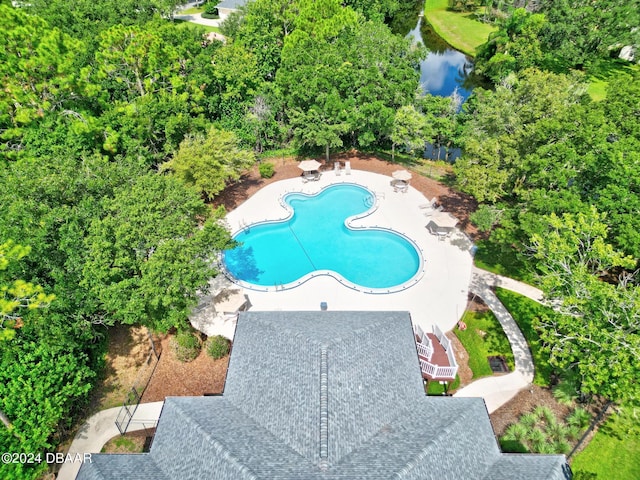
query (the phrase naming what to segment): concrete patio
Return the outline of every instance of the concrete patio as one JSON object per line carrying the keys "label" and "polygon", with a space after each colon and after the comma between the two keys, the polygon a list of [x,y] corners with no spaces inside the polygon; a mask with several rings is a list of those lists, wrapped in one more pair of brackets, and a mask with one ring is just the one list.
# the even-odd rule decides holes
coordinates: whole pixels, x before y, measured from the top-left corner
{"label": "concrete patio", "polygon": [[370,215],[355,221],[353,225],[357,227],[371,227],[378,226],[392,229],[411,239],[420,249],[424,258],[423,271],[420,279],[400,292],[384,294],[373,294],[355,290],[338,282],[335,278],[323,275],[312,278],[296,288],[276,291],[263,291],[245,288],[253,310],[260,311],[289,310],[319,310],[321,302],[326,302],[329,310],[387,310],[410,311],[413,322],[426,331],[431,331],[431,325],[437,325],[443,332],[452,329],[465,310],[472,269],[471,243],[465,235],[456,229],[449,238],[443,239],[429,233],[426,228],[428,221],[423,206],[430,201],[410,186],[406,193],[394,192],[391,177],[353,169],[348,176],[343,170],[339,176],[333,171],[324,172],[318,181],[305,183],[301,177],[269,184],[227,215],[226,219],[233,234],[254,223],[285,218],[290,214],[280,203],[280,197],[289,192],[317,193],[329,185],[341,183],[355,183],[366,187],[377,195],[377,209]]}

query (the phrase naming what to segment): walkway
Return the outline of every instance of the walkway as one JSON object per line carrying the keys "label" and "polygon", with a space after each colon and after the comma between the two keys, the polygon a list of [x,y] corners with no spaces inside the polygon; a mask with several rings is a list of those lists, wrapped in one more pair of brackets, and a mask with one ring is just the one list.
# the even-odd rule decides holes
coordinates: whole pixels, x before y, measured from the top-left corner
{"label": "walkway", "polygon": [[[86,453],[99,453],[104,445],[111,439],[120,434],[115,422],[121,407],[117,407],[101,411],[89,418],[81,427],[67,452],[72,455],[78,453],[82,456]],[[127,432],[156,427],[164,402],[152,402],[139,404],[128,427]],[[80,461],[71,463],[64,463],[57,475],[57,480],[75,480],[81,465]]]}
{"label": "walkway", "polygon": [[213,27],[219,27],[220,23],[219,19],[203,19],[199,13],[195,14],[181,14],[182,11],[195,7],[197,2],[191,2],[184,5],[183,4],[175,15],[174,13],[174,19],[186,21],[202,25]]}
{"label": "walkway", "polygon": [[543,300],[543,292],[540,290],[528,284],[481,269],[474,265],[473,270],[473,274],[478,276],[485,284],[494,287],[500,287],[514,292],[527,297],[541,304]]}
{"label": "walkway", "polygon": [[490,287],[497,286],[519,293],[538,302],[542,300],[542,292],[536,288],[518,281],[497,275],[477,268],[474,265],[470,291],[482,299],[492,311],[500,323],[509,340],[515,361],[515,370],[511,374],[483,378],[474,382],[458,391],[454,396],[461,397],[483,397],[489,413],[493,412],[517,395],[521,390],[530,386],[534,376],[534,366],[532,356],[525,338],[511,315],[493,292]]}

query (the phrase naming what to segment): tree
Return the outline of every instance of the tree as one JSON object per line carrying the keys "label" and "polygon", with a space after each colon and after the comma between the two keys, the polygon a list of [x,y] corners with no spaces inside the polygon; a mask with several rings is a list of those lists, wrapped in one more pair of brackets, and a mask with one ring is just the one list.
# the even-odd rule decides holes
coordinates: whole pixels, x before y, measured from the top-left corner
{"label": "tree", "polygon": [[338,146],[351,146],[368,147],[389,138],[396,110],[409,102],[415,93],[417,73],[414,67],[417,61],[417,55],[406,40],[393,36],[385,25],[369,21],[363,23],[351,9],[342,7],[333,0],[319,2],[300,2],[294,31],[286,37],[276,81],[282,95],[286,116],[293,128],[294,139],[301,145],[307,147],[323,147],[328,154],[330,148]]}
{"label": "tree", "polygon": [[34,337],[28,332],[21,332],[12,342],[4,342],[0,351],[0,408],[12,421],[12,429],[0,428],[0,448],[6,452],[27,452],[40,453],[43,463],[5,463],[2,467],[3,479],[34,480],[41,477],[47,466],[44,458],[46,451],[53,451],[56,443],[60,441],[61,432],[70,427],[73,417],[85,403],[96,374],[90,369],[88,355],[79,348],[52,344],[46,338]]}
{"label": "tree", "polygon": [[582,68],[586,65],[602,59],[608,59],[611,51],[619,50],[624,45],[638,45],[637,27],[640,23],[640,9],[623,0],[599,0],[596,4],[574,0],[541,0],[540,9],[547,19],[545,27],[540,33],[540,39],[548,56],[547,63],[565,68]]}
{"label": "tree", "polygon": [[556,191],[565,189],[570,179],[575,178],[581,166],[577,161],[575,148],[569,139],[569,125],[574,125],[578,120],[571,109],[584,99],[585,89],[579,77],[552,74],[535,70],[525,70],[518,75],[507,78],[494,92],[478,91],[476,98],[469,106],[469,114],[462,133],[464,154],[454,167],[460,187],[480,201],[494,202],[504,198],[512,198],[520,194],[527,196],[533,190],[540,188]]}
{"label": "tree", "polygon": [[[195,190],[187,188],[176,178],[155,174],[146,174],[135,179],[131,184],[117,189],[113,198],[104,199],[105,216],[92,222],[86,241],[89,256],[84,267],[82,285],[99,299],[100,307],[109,323],[117,321],[128,324],[140,323],[162,331],[184,323],[191,307],[196,303],[196,290],[206,287],[208,279],[216,274],[213,264],[216,252],[233,246],[229,235],[210,215]],[[200,229],[199,219],[208,219]]]}
{"label": "tree", "polygon": [[479,48],[475,70],[489,77],[495,82],[499,81],[511,72],[516,72],[530,67],[541,66],[543,58],[543,53],[539,37],[546,22],[544,15],[540,14],[531,14],[523,8],[515,9],[506,19],[499,22],[499,30],[491,34],[487,42]]}
{"label": "tree", "polygon": [[622,273],[617,283],[610,283],[615,268],[633,268],[635,261],[630,257],[626,257],[606,242],[607,228],[602,221],[603,217],[593,206],[587,213],[545,216],[548,230],[531,238],[531,247],[541,275],[541,285],[546,296],[563,315],[557,315],[540,321],[541,335],[552,364],[563,371],[578,371],[582,393],[602,395],[617,402],[639,397],[640,389],[637,380],[640,369],[637,359],[640,355],[640,288],[634,284],[633,274]]}
{"label": "tree", "polygon": [[[41,286],[22,280],[7,281],[0,276],[0,341],[12,339],[15,335],[14,327],[17,327],[20,320],[21,310],[28,309],[42,308],[48,306],[55,296],[46,294]],[[12,261],[14,262],[29,254],[30,248],[18,245],[11,241],[0,244],[0,272],[6,271]]]}
{"label": "tree", "polygon": [[401,107],[395,114],[393,128],[391,135],[392,147],[392,161],[395,161],[395,145],[402,145],[406,151],[412,154],[417,149],[424,148],[427,126],[424,116],[419,112],[412,105]]}
{"label": "tree", "polygon": [[205,136],[189,136],[180,144],[180,148],[173,158],[161,166],[161,170],[170,170],[185,184],[196,187],[206,198],[211,199],[217,194],[224,189],[228,182],[238,180],[243,172],[247,170],[255,161],[255,157],[252,152],[242,149],[235,134],[231,132],[222,130],[212,127]]}
{"label": "tree", "polygon": [[75,57],[82,51],[83,45],[57,29],[51,29],[42,19],[28,14],[22,10],[0,4],[0,29],[4,32],[0,39],[0,79],[4,87],[0,90],[0,132],[1,150],[8,150],[13,153],[22,150],[21,140],[25,126],[38,121],[53,112],[73,111],[76,105],[76,99],[84,94],[84,72],[78,72],[74,64]]}

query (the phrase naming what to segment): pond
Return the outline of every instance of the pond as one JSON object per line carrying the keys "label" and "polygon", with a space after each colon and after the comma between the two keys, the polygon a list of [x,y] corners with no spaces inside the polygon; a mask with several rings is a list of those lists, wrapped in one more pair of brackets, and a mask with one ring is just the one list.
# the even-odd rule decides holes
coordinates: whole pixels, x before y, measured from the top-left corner
{"label": "pond", "polygon": [[459,51],[452,48],[434,32],[430,25],[419,14],[415,27],[408,33],[407,37],[412,37],[415,41],[423,43],[428,50],[428,55],[420,62],[421,81],[423,92],[438,96],[450,96],[455,92],[462,97],[462,101],[466,100],[471,94],[473,89],[477,86],[484,86],[481,78],[473,73],[473,60]]}

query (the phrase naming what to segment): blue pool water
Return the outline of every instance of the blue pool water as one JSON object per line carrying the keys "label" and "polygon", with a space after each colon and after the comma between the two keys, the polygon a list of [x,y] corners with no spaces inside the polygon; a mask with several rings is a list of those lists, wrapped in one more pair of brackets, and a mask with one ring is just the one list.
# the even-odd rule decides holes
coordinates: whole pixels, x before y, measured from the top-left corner
{"label": "blue pool water", "polygon": [[335,185],[327,188],[317,195],[289,194],[284,199],[295,213],[288,220],[252,226],[234,237],[242,245],[225,253],[224,261],[227,271],[238,280],[261,286],[271,286],[291,284],[318,270],[330,270],[352,283],[365,288],[387,288],[397,286],[410,280],[419,270],[421,258],[412,243],[402,236],[389,231],[375,229],[353,230],[346,227],[345,219],[369,211],[374,200],[372,193],[365,188],[355,185]]}

